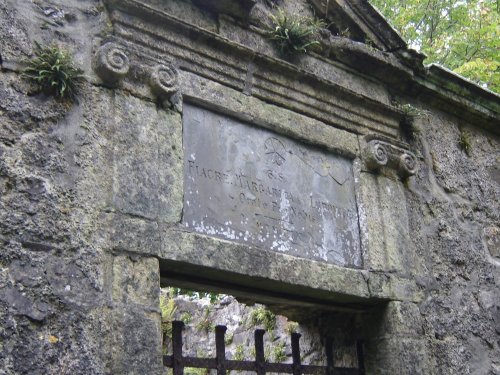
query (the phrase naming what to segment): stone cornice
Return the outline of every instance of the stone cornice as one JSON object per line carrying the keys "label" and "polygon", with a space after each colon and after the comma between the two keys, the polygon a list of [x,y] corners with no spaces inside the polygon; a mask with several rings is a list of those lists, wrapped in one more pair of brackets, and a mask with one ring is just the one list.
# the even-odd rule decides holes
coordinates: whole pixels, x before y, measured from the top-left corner
{"label": "stone cornice", "polygon": [[398,109],[351,90],[336,83],[288,62],[265,55],[214,33],[189,24],[171,15],[134,0],[107,1],[115,31],[114,40],[130,49],[130,53],[138,55],[134,59],[143,63],[151,59],[143,53],[159,56],[163,55],[177,68],[203,76],[261,99],[284,107],[359,134],[379,133],[392,138],[397,138],[399,133],[399,123],[403,115]]}
{"label": "stone cornice", "polygon": [[416,77],[413,95],[425,102],[432,102],[436,107],[447,108],[448,113],[453,114],[459,118],[468,121],[473,125],[480,126],[496,134],[500,134],[500,95],[485,89],[461,76],[456,74],[441,66],[432,64],[428,66],[424,77]]}
{"label": "stone cornice", "polygon": [[[499,128],[498,96],[476,86],[472,94],[465,80],[460,77],[445,75],[437,68],[415,71],[399,62],[395,54],[370,49],[360,43],[334,38],[327,42],[328,56],[304,56],[300,64],[293,64],[224,37],[218,34],[190,24],[171,15],[136,0],[106,0],[115,31],[115,40],[127,46],[136,55],[135,59],[143,64],[152,58],[160,63],[163,58],[179,69],[195,73],[264,100],[359,134],[379,134],[393,138],[399,138],[399,124],[404,115],[396,108],[386,102],[376,101],[368,90],[354,91],[324,75],[324,70],[330,63],[333,69],[337,61],[360,72],[366,73],[390,86],[395,94],[416,98],[439,107],[448,106],[450,113],[497,133]],[[265,37],[255,34],[266,44]],[[325,66],[319,68],[318,62]]]}
{"label": "stone cornice", "polygon": [[406,43],[394,29],[390,26],[382,15],[373,8],[373,6],[366,1],[354,0],[347,1],[339,0],[334,0],[327,2],[320,0],[309,0],[321,17],[337,23],[345,23],[347,20],[350,28],[356,27],[380,49],[384,51],[393,51],[401,49],[406,49]]}

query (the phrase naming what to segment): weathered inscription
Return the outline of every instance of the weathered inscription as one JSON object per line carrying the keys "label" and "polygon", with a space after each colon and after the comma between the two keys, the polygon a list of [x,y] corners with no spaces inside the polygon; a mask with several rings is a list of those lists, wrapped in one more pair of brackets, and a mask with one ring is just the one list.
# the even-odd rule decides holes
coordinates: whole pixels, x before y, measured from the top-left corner
{"label": "weathered inscription", "polygon": [[346,266],[361,267],[358,220],[355,199],[352,166],[349,160],[322,152],[266,130],[248,125],[228,117],[185,103],[183,113],[183,126],[185,166],[185,184],[183,225],[191,230],[226,239],[233,240],[292,255]]}

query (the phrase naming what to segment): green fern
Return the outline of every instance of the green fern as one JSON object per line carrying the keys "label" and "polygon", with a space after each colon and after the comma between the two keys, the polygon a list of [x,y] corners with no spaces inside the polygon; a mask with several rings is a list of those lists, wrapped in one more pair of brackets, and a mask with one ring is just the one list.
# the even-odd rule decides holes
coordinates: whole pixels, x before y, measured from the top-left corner
{"label": "green fern", "polygon": [[323,21],[315,19],[287,13],[281,9],[270,15],[274,25],[273,29],[269,31],[269,36],[278,50],[283,55],[294,55],[307,53],[308,49],[316,47],[320,47],[320,43],[317,39],[319,38],[319,31],[327,26]]}
{"label": "green fern", "polygon": [[269,332],[273,331],[276,327],[276,318],[275,314],[268,310],[264,307],[259,307],[251,311],[250,315],[250,319],[253,325],[261,325]]}
{"label": "green fern", "polygon": [[161,323],[161,327],[162,331],[167,337],[172,338],[172,321],[174,320],[174,316],[176,312],[177,308],[173,299],[164,297],[165,296],[160,296]]}
{"label": "green fern", "polygon": [[24,71],[24,76],[36,84],[41,92],[63,99],[74,100],[79,90],[84,79],[83,71],[73,65],[72,59],[68,52],[61,49],[57,46],[41,47],[39,43],[35,41],[34,57],[27,62],[27,67]]}
{"label": "green fern", "polygon": [[235,349],[232,360],[241,361],[245,359],[245,350],[243,345],[242,344],[238,344]]}
{"label": "green fern", "polygon": [[280,342],[276,344],[273,349],[272,356],[275,362],[279,363],[284,362],[287,358],[286,353],[285,342]]}
{"label": "green fern", "polygon": [[197,329],[201,331],[205,331],[207,333],[212,331],[215,329],[215,325],[211,320],[211,316],[210,318],[211,310],[208,306],[204,308],[204,312],[203,315],[200,320],[196,326]]}
{"label": "green fern", "polygon": [[460,130],[458,145],[462,151],[463,150],[466,154],[466,155],[470,157],[472,153],[472,143],[470,137],[470,136],[466,131]]}

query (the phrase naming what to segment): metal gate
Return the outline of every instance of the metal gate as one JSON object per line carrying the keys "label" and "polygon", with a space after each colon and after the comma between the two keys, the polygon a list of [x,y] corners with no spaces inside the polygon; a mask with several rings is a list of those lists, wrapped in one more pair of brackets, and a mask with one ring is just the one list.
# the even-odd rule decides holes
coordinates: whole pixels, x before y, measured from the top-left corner
{"label": "metal gate", "polygon": [[182,331],[185,324],[181,321],[172,321],[172,342],[173,354],[163,356],[163,365],[173,369],[173,375],[183,375],[185,367],[208,369],[213,369],[217,370],[217,375],[227,375],[227,371],[234,370],[252,371],[259,375],[264,375],[269,372],[276,373],[284,373],[296,375],[304,374],[325,375],[365,375],[363,359],[363,349],[361,341],[357,341],[356,345],[358,364],[358,368],[335,367],[333,355],[333,341],[330,337],[326,339],[325,349],[327,362],[327,366],[306,365],[301,363],[299,342],[301,335],[298,333],[291,333],[292,364],[276,363],[270,363],[265,360],[264,351],[264,338],[265,330],[259,329],[255,330],[255,361],[230,360],[226,359],[225,344],[225,333],[228,327],[220,325],[215,327],[215,332],[216,354],[215,358],[184,357],[182,353],[183,346],[182,335]]}

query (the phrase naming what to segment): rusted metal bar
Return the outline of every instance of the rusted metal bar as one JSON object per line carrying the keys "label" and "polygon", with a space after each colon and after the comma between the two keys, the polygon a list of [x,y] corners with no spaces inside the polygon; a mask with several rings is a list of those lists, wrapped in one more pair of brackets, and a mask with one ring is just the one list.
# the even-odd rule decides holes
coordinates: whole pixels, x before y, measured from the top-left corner
{"label": "rusted metal bar", "polygon": [[349,368],[335,367],[334,370],[334,374],[337,375],[359,375],[358,369],[356,368]]}
{"label": "rusted metal bar", "polygon": [[172,321],[172,335],[173,357],[173,375],[183,375],[184,371],[184,367],[182,355],[182,348],[183,344],[182,339],[182,332],[184,325],[183,321]]}
{"label": "rusted metal bar", "polygon": [[326,375],[333,375],[334,362],[333,351],[333,340],[330,336],[326,338],[325,347],[325,351],[327,363],[326,370]]}
{"label": "rusted metal bar", "polygon": [[252,372],[256,371],[256,365],[255,361],[243,361],[231,360],[227,360],[226,363],[226,369],[229,370],[248,371],[252,371]]}
{"label": "rusted metal bar", "polygon": [[217,371],[217,375],[226,375],[225,342],[225,333],[228,327],[225,326],[219,325],[215,327],[216,343],[216,353]]}
{"label": "rusted metal bar", "polygon": [[365,375],[364,357],[363,342],[360,340],[359,339],[356,343],[357,356],[358,370],[359,375]]}
{"label": "rusted metal bar", "polygon": [[301,365],[299,340],[301,335],[297,333],[292,333],[291,337],[292,355],[292,363],[269,363],[265,361],[264,352],[264,343],[263,339],[265,331],[259,329],[255,331],[255,361],[247,361],[227,360],[225,356],[225,333],[227,329],[225,326],[216,326],[216,358],[183,357],[182,352],[182,331],[185,323],[175,320],[172,324],[172,339],[173,355],[163,357],[164,366],[173,368],[174,375],[183,375],[184,368],[188,367],[210,369],[217,369],[217,375],[226,375],[229,370],[253,371],[260,375],[264,375],[269,372],[276,373],[286,373],[296,375],[306,374],[311,375],[365,375],[363,356],[363,349],[362,342],[358,341],[356,344],[358,368],[343,368],[334,366],[333,349],[333,342],[331,338],[326,339],[325,347],[327,362],[327,366],[305,365]]}
{"label": "rusted metal bar", "polygon": [[300,345],[299,341],[301,336],[299,333],[293,332],[291,335],[292,358],[293,363],[292,370],[293,375],[301,375],[301,366],[300,349]]}
{"label": "rusted metal bar", "polygon": [[[217,363],[215,358],[208,358],[186,357],[182,358],[183,367],[201,368],[212,369],[217,369]],[[163,362],[164,366],[169,367],[173,367],[174,360],[172,356],[163,356]]]}
{"label": "rusted metal bar", "polygon": [[[207,358],[183,357],[183,361],[184,367],[211,369],[217,369],[217,363],[215,358]],[[236,370],[243,371],[255,371],[255,361],[246,361],[226,360],[226,371]],[[264,365],[266,373],[284,373],[293,374],[293,364],[273,363],[265,363]],[[325,366],[307,365],[301,365],[301,374],[316,375],[324,375],[326,370]],[[358,368],[345,368],[335,367],[334,375],[358,375]],[[163,359],[164,366],[169,367],[173,367],[173,356],[164,356]]]}
{"label": "rusted metal bar", "polygon": [[257,329],[254,334],[255,342],[255,370],[258,375],[265,375],[266,371],[265,367],[265,363],[264,346],[263,337],[265,333],[265,330]]}

